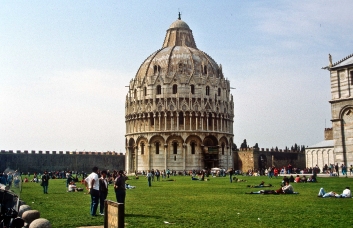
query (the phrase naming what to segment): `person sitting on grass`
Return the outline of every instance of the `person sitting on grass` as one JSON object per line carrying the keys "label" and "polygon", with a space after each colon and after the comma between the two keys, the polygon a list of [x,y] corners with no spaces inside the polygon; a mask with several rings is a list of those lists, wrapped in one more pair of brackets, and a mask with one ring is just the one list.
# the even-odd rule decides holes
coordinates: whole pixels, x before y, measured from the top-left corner
{"label": "person sitting on grass", "polygon": [[301,178],[301,182],[306,183],[307,183],[307,179],[305,175],[304,174]]}
{"label": "person sitting on grass", "polygon": [[317,182],[316,176],[314,175],[310,176],[307,180],[307,182]]}
{"label": "person sitting on grass", "polygon": [[299,183],[301,182],[301,179],[299,175],[297,175],[294,181],[294,182]]}
{"label": "person sitting on grass", "polygon": [[319,192],[318,197],[326,198],[328,197],[345,198],[351,198],[351,192],[349,187],[346,187],[346,189],[344,189],[342,194],[337,193],[333,191],[331,191],[326,193],[324,189],[322,188],[320,188]]}
{"label": "person sitting on grass", "polygon": [[266,186],[264,181],[260,181],[262,182],[258,185],[247,185],[247,187],[256,188],[268,187],[272,187],[272,184],[267,185]]}
{"label": "person sitting on grass", "polygon": [[289,183],[290,182],[285,182],[285,186],[284,186],[280,189],[282,189],[282,192],[280,193],[287,194],[292,194],[294,193],[294,189],[293,188]]}
{"label": "person sitting on grass", "polygon": [[77,191],[77,187],[73,181],[71,181],[68,186],[68,192],[76,192]]}

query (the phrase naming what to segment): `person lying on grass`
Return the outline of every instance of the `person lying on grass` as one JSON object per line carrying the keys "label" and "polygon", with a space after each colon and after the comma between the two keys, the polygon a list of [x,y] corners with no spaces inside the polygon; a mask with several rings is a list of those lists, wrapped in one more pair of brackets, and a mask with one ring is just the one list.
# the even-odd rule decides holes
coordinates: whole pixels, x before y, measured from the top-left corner
{"label": "person lying on grass", "polygon": [[256,188],[268,187],[272,187],[272,184],[267,185],[266,186],[264,181],[263,181],[258,185],[247,185],[247,187]]}
{"label": "person lying on grass", "polygon": [[247,180],[240,179],[236,177],[233,177],[233,180],[236,182],[247,182]]}
{"label": "person lying on grass", "polygon": [[285,184],[286,185],[282,187],[277,190],[262,190],[255,192],[245,193],[248,194],[299,194],[296,192],[294,192],[293,187],[288,183],[290,182],[286,182]]}
{"label": "person lying on grass", "polygon": [[319,192],[318,197],[326,198],[328,197],[345,198],[349,198],[353,197],[351,195],[350,187],[346,187],[346,189],[344,189],[342,194],[337,193],[333,191],[327,192],[327,194],[323,188],[320,188]]}

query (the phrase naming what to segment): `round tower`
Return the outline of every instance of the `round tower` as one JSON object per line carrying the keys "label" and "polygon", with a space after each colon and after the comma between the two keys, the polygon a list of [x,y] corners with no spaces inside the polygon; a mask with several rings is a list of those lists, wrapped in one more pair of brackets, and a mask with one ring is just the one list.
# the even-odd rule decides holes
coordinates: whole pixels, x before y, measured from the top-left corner
{"label": "round tower", "polygon": [[179,171],[217,167],[229,168],[233,166],[231,150],[233,142],[233,129],[234,107],[233,97],[230,93],[230,83],[223,75],[222,66],[217,64],[209,55],[197,48],[191,29],[180,17],[172,23],[166,33],[162,48],[151,54],[141,65],[136,74],[135,78],[130,81],[128,93],[126,97],[125,110],[126,132],[126,162],[125,166],[128,173],[150,169],[169,170]]}

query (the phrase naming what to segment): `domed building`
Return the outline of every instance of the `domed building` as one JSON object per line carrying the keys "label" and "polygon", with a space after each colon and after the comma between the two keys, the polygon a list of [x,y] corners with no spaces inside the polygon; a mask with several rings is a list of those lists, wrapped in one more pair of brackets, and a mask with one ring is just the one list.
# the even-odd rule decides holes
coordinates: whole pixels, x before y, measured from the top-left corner
{"label": "domed building", "polygon": [[232,154],[234,106],[233,97],[230,93],[230,82],[224,78],[221,65],[217,64],[209,55],[197,48],[191,29],[179,16],[178,20],[171,24],[166,34],[162,48],[151,54],[141,65],[136,74],[135,78],[130,81],[125,107],[126,135],[126,159],[125,168],[128,173],[151,169],[167,170],[168,169],[178,171],[219,167],[227,168],[233,166]]}

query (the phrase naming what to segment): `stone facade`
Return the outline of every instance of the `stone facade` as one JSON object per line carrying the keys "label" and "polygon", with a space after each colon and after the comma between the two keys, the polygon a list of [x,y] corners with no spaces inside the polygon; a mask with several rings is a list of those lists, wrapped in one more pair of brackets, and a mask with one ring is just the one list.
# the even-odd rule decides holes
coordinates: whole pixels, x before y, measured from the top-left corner
{"label": "stone facade", "polygon": [[329,101],[331,105],[332,125],[332,129],[328,131],[325,129],[325,137],[326,141],[310,147],[306,149],[307,157],[307,166],[312,167],[316,163],[321,169],[323,165],[335,164],[338,163],[339,165],[344,164],[347,166],[353,164],[353,98],[352,94],[353,90],[353,54],[333,64],[332,61],[331,55],[329,55],[329,66],[322,68],[330,71],[331,91],[331,100]]}
{"label": "stone facade", "polygon": [[326,128],[325,131],[324,136],[325,134],[325,140],[321,142],[306,148],[305,152],[306,156],[306,167],[311,168],[316,166],[317,165],[321,170],[323,169],[325,165],[335,164],[335,153],[334,149],[333,132],[332,128]]}
{"label": "stone facade", "polygon": [[0,170],[3,171],[8,168],[21,171],[22,172],[32,172],[42,173],[46,170],[51,171],[59,171],[68,170],[81,172],[82,171],[90,173],[93,167],[96,166],[100,169],[114,170],[125,169],[125,157],[122,153],[106,152],[86,152],[52,151],[14,151],[10,150],[10,151],[1,150],[0,155]]}
{"label": "stone facade", "polygon": [[241,148],[235,155],[235,163],[234,168],[241,170],[245,172],[249,170],[254,170],[263,171],[267,168],[274,166],[278,168],[283,167],[287,167],[290,163],[294,167],[302,169],[306,168],[305,167],[305,153],[303,152],[280,150],[276,151],[272,149],[268,149],[260,148],[262,149],[256,148]]}
{"label": "stone facade", "polygon": [[332,97],[330,101],[331,105],[332,122],[334,146],[335,154],[335,159],[336,163],[343,164],[353,164],[353,98],[352,94],[353,90],[353,54],[336,63],[331,65],[327,68],[330,72],[331,84],[331,93]]}
{"label": "stone facade", "polygon": [[130,80],[129,91],[126,97],[125,113],[126,129],[126,171],[130,173],[137,171],[152,169],[164,170],[168,169],[178,171],[218,167],[228,168],[233,166],[232,154],[234,106],[233,98],[230,92],[230,82],[224,78],[221,65],[217,64],[210,56],[197,48],[192,32],[188,25],[179,18],[168,28],[162,48],[151,54],[141,65],[134,79]]}

